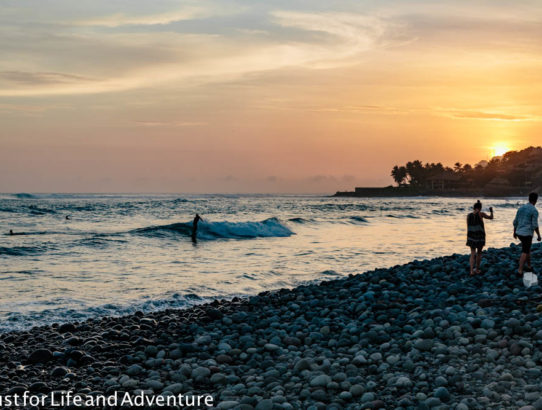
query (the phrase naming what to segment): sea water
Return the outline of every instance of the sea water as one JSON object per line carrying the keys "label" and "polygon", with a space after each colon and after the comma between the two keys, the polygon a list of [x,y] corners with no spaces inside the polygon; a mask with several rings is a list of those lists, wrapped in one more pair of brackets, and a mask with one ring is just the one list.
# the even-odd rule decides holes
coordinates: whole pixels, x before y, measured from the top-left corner
{"label": "sea water", "polygon": [[[319,196],[223,195],[69,195],[1,194],[0,199],[0,331],[29,328],[38,325],[135,312],[184,307],[214,299],[256,294],[265,291],[332,279],[373,269],[455,253],[466,253],[466,216],[475,201],[471,198],[336,198]],[[487,243],[490,247],[508,246],[512,241],[512,220],[522,200],[518,198],[484,200],[484,211],[491,205],[495,210],[495,221],[486,221]],[[201,215],[196,244],[191,240],[192,220],[196,212]],[[25,235],[9,236],[9,229]]]}

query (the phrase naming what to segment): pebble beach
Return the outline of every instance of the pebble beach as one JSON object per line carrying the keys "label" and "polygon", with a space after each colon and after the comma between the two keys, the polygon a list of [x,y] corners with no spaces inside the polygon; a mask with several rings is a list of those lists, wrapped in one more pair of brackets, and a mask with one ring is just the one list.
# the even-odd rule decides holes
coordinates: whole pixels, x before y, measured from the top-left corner
{"label": "pebble beach", "polygon": [[[540,286],[526,288],[516,273],[520,247],[512,246],[484,251],[483,274],[471,278],[468,274],[468,256],[457,254],[375,270],[330,281],[260,294],[242,299],[220,300],[182,310],[168,310],[37,327],[28,330],[0,334],[0,396],[30,391],[39,394],[71,390],[83,396],[127,392],[146,395],[211,394],[216,407],[223,409],[305,409],[420,408],[463,409],[508,408],[542,409],[542,298]],[[541,263],[542,248],[536,244],[532,254],[535,267]]]}

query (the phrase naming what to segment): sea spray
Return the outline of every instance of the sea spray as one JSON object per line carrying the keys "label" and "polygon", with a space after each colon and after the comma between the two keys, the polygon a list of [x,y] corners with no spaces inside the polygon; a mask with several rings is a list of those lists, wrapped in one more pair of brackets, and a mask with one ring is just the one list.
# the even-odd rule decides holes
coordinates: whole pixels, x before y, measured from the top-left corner
{"label": "sea spray", "polygon": [[[222,239],[248,239],[262,237],[288,237],[295,233],[284,225],[276,218],[269,218],[259,222],[230,222],[226,221],[216,222],[211,222],[203,221],[199,223],[197,235],[199,239],[211,240]],[[170,234],[179,234],[187,236],[192,234],[192,222],[178,223],[142,228],[134,230],[132,233],[151,236],[166,236]]]}

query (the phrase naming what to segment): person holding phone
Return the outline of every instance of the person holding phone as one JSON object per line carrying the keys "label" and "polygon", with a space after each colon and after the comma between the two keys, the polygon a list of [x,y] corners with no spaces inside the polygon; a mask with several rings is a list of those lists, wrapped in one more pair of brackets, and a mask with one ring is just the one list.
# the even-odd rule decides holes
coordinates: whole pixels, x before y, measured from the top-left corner
{"label": "person holding phone", "polygon": [[489,208],[491,214],[488,215],[482,211],[482,203],[478,200],[473,207],[473,211],[467,215],[467,241],[466,245],[470,247],[471,251],[470,262],[470,275],[473,276],[481,273],[480,267],[482,256],[482,252],[485,245],[486,236],[484,223],[483,219],[494,219],[493,208]]}

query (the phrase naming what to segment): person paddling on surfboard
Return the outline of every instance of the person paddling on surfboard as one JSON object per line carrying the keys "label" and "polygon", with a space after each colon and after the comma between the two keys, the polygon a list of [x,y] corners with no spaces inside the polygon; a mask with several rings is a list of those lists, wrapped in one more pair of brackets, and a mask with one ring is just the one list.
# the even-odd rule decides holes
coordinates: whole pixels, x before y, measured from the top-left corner
{"label": "person paddling on surfboard", "polygon": [[193,221],[192,232],[192,240],[193,242],[197,242],[197,233],[198,223],[200,220],[204,220],[198,215],[197,213]]}

